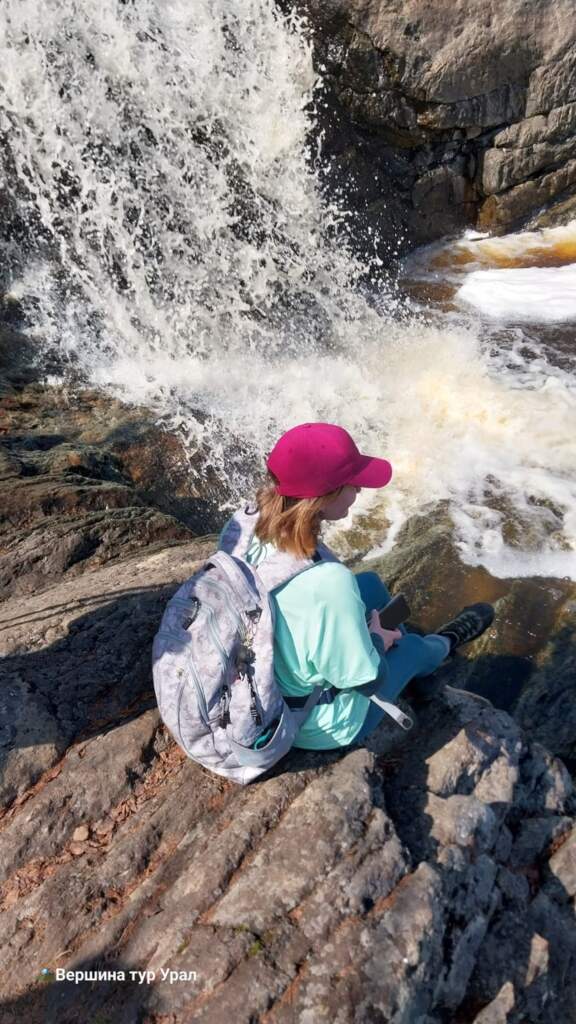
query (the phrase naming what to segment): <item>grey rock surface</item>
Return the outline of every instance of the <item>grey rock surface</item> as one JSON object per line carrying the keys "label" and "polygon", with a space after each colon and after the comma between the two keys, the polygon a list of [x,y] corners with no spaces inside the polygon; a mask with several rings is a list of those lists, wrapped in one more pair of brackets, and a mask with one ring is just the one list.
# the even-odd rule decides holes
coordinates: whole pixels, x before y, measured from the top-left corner
{"label": "grey rock surface", "polygon": [[[149,647],[165,598],[213,547],[214,537],[128,557],[61,582],[37,595],[14,596],[2,605],[2,694],[19,689],[9,720],[14,727],[6,745],[3,817],[0,821],[3,1021],[76,1022],[80,1020],[219,1021],[425,1021],[440,1024],[450,1013],[470,1022],[482,1011],[486,1020],[549,1022],[576,1008],[571,981],[576,963],[573,842],[576,808],[570,778],[562,764],[529,740],[507,714],[446,691],[419,711],[416,733],[396,747],[373,736],[367,746],[319,754],[295,750],[259,783],[240,789],[188,761],[161,726],[151,693]],[[126,971],[125,981],[40,983],[39,967],[96,970]],[[140,984],[130,971],[148,970],[150,981]]]}
{"label": "grey rock surface", "polygon": [[317,64],[325,83],[325,95],[317,107],[325,152],[330,162],[327,181],[354,211],[349,223],[358,236],[375,228],[391,251],[442,236],[470,224],[499,233],[518,226],[543,206],[572,196],[576,189],[574,134],[576,126],[576,23],[571,0],[532,0],[460,0],[430,3],[419,0],[301,0],[281,0],[283,10],[295,7],[307,17],[314,42]]}

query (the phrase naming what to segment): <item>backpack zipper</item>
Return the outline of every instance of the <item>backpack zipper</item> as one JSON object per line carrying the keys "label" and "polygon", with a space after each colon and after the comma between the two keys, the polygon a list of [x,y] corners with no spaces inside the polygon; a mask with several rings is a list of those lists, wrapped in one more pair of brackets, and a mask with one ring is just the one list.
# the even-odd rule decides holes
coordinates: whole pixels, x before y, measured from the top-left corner
{"label": "backpack zipper", "polygon": [[[201,719],[206,727],[210,729],[206,700],[204,692],[191,654],[188,651],[186,661],[189,666],[197,697],[199,714]],[[158,632],[171,638],[181,645],[183,636],[165,626]],[[178,598],[174,603],[184,609],[190,609],[190,601]],[[177,709],[178,725],[180,717],[180,708],[183,695],[184,687],[182,687],[178,696]]]}
{"label": "backpack zipper", "polygon": [[[225,672],[228,666],[228,661],[225,650],[215,624],[215,614],[212,608],[207,604],[199,602],[199,610],[205,609],[208,626],[211,635],[219,654],[222,670]],[[189,610],[191,601],[186,599],[175,599],[174,604],[181,607],[184,611]],[[232,608],[234,620],[239,624],[239,619]],[[219,590],[221,589],[210,580],[211,586],[215,587]]]}
{"label": "backpack zipper", "polygon": [[230,722],[230,718],[229,711],[231,694],[230,693],[230,689],[227,684],[224,684],[222,688],[220,717],[219,722],[221,728],[225,728]]}
{"label": "backpack zipper", "polygon": [[[199,715],[207,729],[210,729],[210,724],[208,718],[208,714],[205,696],[193,662],[190,656],[187,660],[197,696]],[[184,686],[182,686],[178,697],[177,712],[178,726],[180,731],[180,710],[184,692]]]}
{"label": "backpack zipper", "polygon": [[213,610],[209,605],[205,605],[208,627],[215,645],[218,651],[223,672],[226,672],[228,667],[228,659],[219,634],[215,624],[215,614]]}
{"label": "backpack zipper", "polygon": [[[260,710],[262,706],[257,689],[249,670],[238,673],[247,680],[250,691],[250,712],[255,725],[262,725],[262,716]],[[238,614],[233,606],[226,600],[225,604],[235,620],[239,636],[243,645],[252,650],[251,643],[252,639],[248,634],[248,628],[251,621],[250,616],[247,616],[248,621],[244,622],[243,618]],[[215,615],[212,609],[207,605],[209,625],[213,639],[220,653],[222,665],[224,672],[228,666],[228,660],[214,623]],[[225,588],[213,579],[205,579],[213,589],[226,596]],[[230,579],[226,577],[227,583],[238,601],[238,594]],[[230,695],[227,702],[229,707]],[[229,695],[230,690],[226,687]],[[223,712],[224,717],[227,712]]]}
{"label": "backpack zipper", "polygon": [[[235,583],[230,575],[221,567],[219,568],[224,575],[227,583],[233,593],[235,598],[239,605],[242,605],[243,601],[238,592]],[[210,579],[211,584],[219,589],[223,589],[215,581]]]}
{"label": "backpack zipper", "polygon": [[[227,671],[230,663],[223,646],[215,624],[215,614],[212,608],[206,604],[208,624],[214,642],[219,652],[223,673]],[[248,664],[245,672],[238,673],[246,678],[250,691],[250,712],[255,725],[262,725],[262,717],[258,706],[260,702],[256,687],[251,675]],[[221,718],[229,719],[228,708],[230,701],[229,696],[228,704],[221,713]],[[246,648],[251,650],[251,639],[246,635],[243,643]],[[236,618],[239,633],[243,624],[232,608]],[[224,691],[230,695],[229,689],[225,683],[222,688],[224,700],[225,701]]]}

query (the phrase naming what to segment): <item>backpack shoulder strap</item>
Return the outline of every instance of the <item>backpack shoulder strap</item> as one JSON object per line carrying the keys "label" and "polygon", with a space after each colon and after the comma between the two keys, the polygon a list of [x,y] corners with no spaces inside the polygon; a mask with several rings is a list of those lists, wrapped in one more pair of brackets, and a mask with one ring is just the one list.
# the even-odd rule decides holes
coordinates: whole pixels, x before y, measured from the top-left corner
{"label": "backpack shoulder strap", "polygon": [[256,566],[252,566],[244,560],[253,537],[259,511],[247,508],[236,512],[229,521],[222,534],[220,542],[220,551],[232,557],[240,571],[244,570],[249,579],[260,581],[264,588],[269,592],[306,570],[318,564],[310,558],[300,558],[288,552],[276,551],[267,557]]}
{"label": "backpack shoulder strap", "polygon": [[258,516],[257,509],[251,510],[247,508],[236,511],[227,524],[222,533],[219,546],[222,551],[243,559],[248,551],[254,532]]}

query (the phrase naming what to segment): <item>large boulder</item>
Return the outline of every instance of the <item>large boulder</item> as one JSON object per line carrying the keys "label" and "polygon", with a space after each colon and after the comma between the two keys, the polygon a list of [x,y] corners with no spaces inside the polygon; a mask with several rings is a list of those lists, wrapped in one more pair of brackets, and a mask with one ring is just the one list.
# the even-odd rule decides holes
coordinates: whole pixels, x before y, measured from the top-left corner
{"label": "large boulder", "polygon": [[576,193],[576,23],[571,0],[455,0],[430,3],[419,0],[299,0],[281,0],[284,11],[295,7],[307,16],[313,38],[316,63],[327,87],[317,109],[330,187],[343,194],[352,214],[349,222],[357,235],[374,228],[392,249],[437,238],[472,224],[499,233],[512,229],[545,204]]}
{"label": "large boulder", "polygon": [[386,555],[362,560],[351,558],[355,570],[377,572],[387,583],[393,593],[404,592],[411,609],[411,625],[422,632],[434,632],[464,606],[477,601],[488,601],[495,606],[494,624],[478,640],[462,648],[447,670],[452,684],[487,696],[496,706],[513,714],[529,735],[564,760],[571,770],[576,767],[576,585],[568,579],[538,577],[501,579],[492,576],[481,566],[469,566],[462,562],[454,537],[454,527],[447,510],[438,509],[432,514],[412,517],[400,532],[392,551]]}

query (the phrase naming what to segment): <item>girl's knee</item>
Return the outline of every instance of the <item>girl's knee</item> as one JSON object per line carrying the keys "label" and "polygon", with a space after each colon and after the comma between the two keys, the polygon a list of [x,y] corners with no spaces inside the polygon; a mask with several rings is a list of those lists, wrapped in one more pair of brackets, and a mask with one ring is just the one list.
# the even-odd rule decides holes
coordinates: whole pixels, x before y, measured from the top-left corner
{"label": "girl's knee", "polygon": [[418,634],[412,633],[408,633],[401,639],[401,647],[404,652],[416,655],[422,655],[426,650],[426,645],[424,642],[424,638]]}
{"label": "girl's knee", "polygon": [[446,651],[440,638],[435,636],[425,637],[412,633],[404,635],[398,646],[408,661],[415,674],[433,670],[446,658]]}

